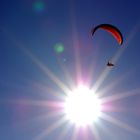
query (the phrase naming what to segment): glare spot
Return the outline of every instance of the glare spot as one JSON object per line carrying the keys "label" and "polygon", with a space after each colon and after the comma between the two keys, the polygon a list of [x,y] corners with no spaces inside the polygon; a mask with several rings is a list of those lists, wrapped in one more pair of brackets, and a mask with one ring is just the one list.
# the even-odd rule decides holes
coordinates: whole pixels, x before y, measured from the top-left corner
{"label": "glare spot", "polygon": [[35,1],[37,2],[33,3],[33,9],[37,12],[41,12],[45,10],[45,6],[44,2],[40,1]]}
{"label": "glare spot", "polygon": [[64,51],[64,47],[63,44],[59,43],[57,43],[54,47],[55,52],[60,53],[62,53]]}

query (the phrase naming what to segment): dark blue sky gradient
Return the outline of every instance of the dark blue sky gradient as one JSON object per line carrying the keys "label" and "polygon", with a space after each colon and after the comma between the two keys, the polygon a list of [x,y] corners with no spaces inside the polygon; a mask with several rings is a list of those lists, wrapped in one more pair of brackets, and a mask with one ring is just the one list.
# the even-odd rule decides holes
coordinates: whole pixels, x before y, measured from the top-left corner
{"label": "dark blue sky gradient", "polygon": [[[140,1],[136,0],[73,0],[42,0],[38,1],[30,0],[1,0],[0,3],[0,140],[31,140],[37,138],[42,132],[56,121],[60,119],[62,115],[51,118],[43,118],[39,119],[40,116],[45,114],[48,115],[52,108],[35,105],[28,103],[22,103],[22,101],[49,101],[54,100],[61,101],[60,97],[64,94],[61,88],[56,85],[42,70],[34,61],[31,57],[32,54],[45,66],[61,80],[65,84],[68,86],[69,82],[64,75],[63,66],[73,80],[73,83],[76,83],[76,63],[75,56],[76,50],[78,50],[82,71],[82,76],[86,79],[91,66],[94,74],[91,78],[91,85],[94,85],[104,69],[105,70],[107,61],[113,57],[119,49],[125,48],[114,67],[103,82],[99,89],[101,91],[117,81],[120,81],[105,94],[104,97],[112,95],[131,93],[138,93],[134,96],[132,96],[116,101],[112,102],[117,111],[113,112],[108,112],[108,114],[124,122],[139,131],[140,131],[140,87],[140,46],[140,16],[139,12],[140,6]],[[100,140],[140,140],[140,135],[134,133],[102,119],[96,124],[96,128],[99,134]],[[124,38],[124,44],[119,47],[117,41],[109,34],[102,30],[98,31],[93,39],[90,34],[90,32],[92,27],[104,23],[113,24],[121,30]],[[69,126],[68,133],[61,139],[69,140],[73,133],[74,127],[66,123],[57,128],[48,135],[44,135],[42,138],[36,140],[56,140],[65,129]],[[54,46],[58,43],[62,43],[64,46],[64,52],[60,54],[54,51]],[[44,8],[39,11],[33,7],[35,2],[41,2],[44,4]],[[95,139],[94,135],[89,130],[88,135],[88,140],[92,140]],[[82,135],[78,135],[77,139],[85,139]],[[54,90],[56,95],[54,96],[49,89]]]}

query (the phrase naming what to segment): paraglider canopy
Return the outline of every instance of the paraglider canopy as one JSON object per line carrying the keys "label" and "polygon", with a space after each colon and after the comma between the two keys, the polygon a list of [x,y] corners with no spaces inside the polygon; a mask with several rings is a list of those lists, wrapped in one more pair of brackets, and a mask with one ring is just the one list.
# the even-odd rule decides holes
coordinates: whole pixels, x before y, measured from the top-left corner
{"label": "paraglider canopy", "polygon": [[116,39],[120,46],[121,44],[122,46],[123,40],[123,38],[121,33],[119,29],[114,26],[110,24],[101,24],[93,28],[91,32],[92,33],[92,37],[93,36],[96,30],[101,28],[102,29],[106,30],[107,32],[111,33],[112,36]]}

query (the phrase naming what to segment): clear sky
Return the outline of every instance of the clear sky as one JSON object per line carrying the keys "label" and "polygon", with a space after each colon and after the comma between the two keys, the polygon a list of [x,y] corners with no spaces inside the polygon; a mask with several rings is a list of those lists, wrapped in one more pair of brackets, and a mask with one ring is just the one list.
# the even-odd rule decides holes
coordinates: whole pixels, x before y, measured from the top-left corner
{"label": "clear sky", "polygon": [[[140,53],[140,37],[140,0],[1,0],[0,3],[0,140],[56,140],[60,139],[68,140],[73,139],[80,140],[84,139],[93,140],[140,140]],[[115,96],[118,100],[111,100],[109,104],[110,108],[105,119],[101,118],[98,123],[94,124],[95,130],[76,130],[72,125],[65,122],[60,123],[63,114],[59,113],[61,109],[60,105],[55,102],[61,101],[65,93],[64,85],[69,89],[70,83],[75,86],[79,78],[85,82],[90,81],[91,87],[99,83],[98,92],[103,93],[103,97]],[[108,33],[100,29],[92,39],[91,32],[92,27],[103,23],[107,23],[112,24],[119,28],[123,35],[124,41],[123,45],[119,46],[116,40]],[[106,69],[106,62],[111,59],[116,64],[112,69]],[[103,78],[104,71],[107,71],[105,77]]]}

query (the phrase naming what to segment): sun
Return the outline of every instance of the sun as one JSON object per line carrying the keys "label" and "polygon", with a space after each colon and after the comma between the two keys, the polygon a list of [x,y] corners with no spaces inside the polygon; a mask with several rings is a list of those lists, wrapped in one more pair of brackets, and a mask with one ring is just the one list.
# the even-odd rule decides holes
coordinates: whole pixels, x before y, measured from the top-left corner
{"label": "sun", "polygon": [[69,93],[65,100],[64,106],[64,110],[66,117],[69,121],[73,123],[77,126],[85,126],[90,125],[94,122],[100,117],[101,113],[101,105],[100,101],[97,97],[95,93],[87,87],[83,85],[80,85],[74,90]]}

